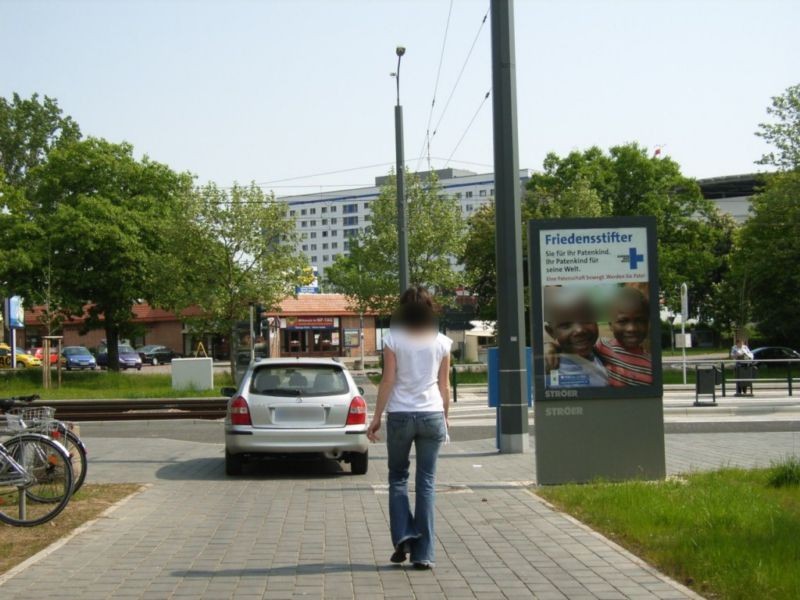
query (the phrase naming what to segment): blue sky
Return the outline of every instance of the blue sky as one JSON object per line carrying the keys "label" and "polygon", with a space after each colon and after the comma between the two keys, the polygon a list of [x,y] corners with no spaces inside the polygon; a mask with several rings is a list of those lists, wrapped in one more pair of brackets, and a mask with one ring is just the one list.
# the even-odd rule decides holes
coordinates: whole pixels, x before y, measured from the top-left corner
{"label": "blue sky", "polygon": [[[427,159],[417,160],[423,147],[450,0],[266,1],[0,0],[0,55],[4,56],[0,95],[39,93],[57,98],[62,109],[77,120],[85,134],[129,142],[141,153],[224,186],[254,180],[280,195],[325,190],[337,185],[368,185],[394,163],[393,124],[395,45],[407,46],[401,69],[401,99],[405,113],[405,151],[411,167],[427,167]],[[546,154],[636,141],[651,149],[659,145],[694,178],[758,171],[753,163],[766,148],[752,133],[763,120],[771,97],[800,81],[799,1],[527,1],[515,3],[520,166],[539,169]],[[449,166],[492,171],[491,99],[480,105],[491,84],[489,21],[480,28],[489,1],[454,0],[433,118],[440,126],[432,142],[432,167],[441,168],[466,132]],[[464,73],[446,112],[442,112],[463,65]],[[368,166],[379,166],[301,179],[285,179]],[[475,49],[468,63],[465,56],[476,37]]]}

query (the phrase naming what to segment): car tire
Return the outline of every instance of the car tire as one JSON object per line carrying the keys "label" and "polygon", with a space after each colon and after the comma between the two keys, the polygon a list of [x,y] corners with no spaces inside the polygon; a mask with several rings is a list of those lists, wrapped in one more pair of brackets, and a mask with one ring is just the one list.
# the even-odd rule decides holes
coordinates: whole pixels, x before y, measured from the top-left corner
{"label": "car tire", "polygon": [[71,371],[73,369],[68,365],[66,365],[65,368],[67,371]]}
{"label": "car tire", "polygon": [[367,473],[368,469],[368,451],[360,453],[354,452],[350,454],[350,459],[351,473],[354,475],[363,475]]}
{"label": "car tire", "polygon": [[141,371],[142,367],[142,365],[141,364],[136,367],[137,372],[138,371]]}
{"label": "car tire", "polygon": [[226,451],[225,454],[225,473],[229,476],[238,476],[242,474],[244,463],[244,458],[240,455],[233,455]]}
{"label": "car tire", "polygon": [[151,362],[152,366],[158,366],[159,362],[158,358],[157,357],[153,357]]}

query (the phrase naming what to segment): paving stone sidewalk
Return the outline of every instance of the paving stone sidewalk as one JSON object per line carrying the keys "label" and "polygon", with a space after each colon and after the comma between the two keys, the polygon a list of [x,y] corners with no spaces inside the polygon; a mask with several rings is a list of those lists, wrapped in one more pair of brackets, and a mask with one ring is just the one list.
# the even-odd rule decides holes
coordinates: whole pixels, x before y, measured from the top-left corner
{"label": "paving stone sidewalk", "polygon": [[[239,479],[224,476],[222,445],[161,439],[90,438],[90,481],[141,481],[152,485],[40,561],[12,577],[0,578],[0,599],[25,599],[49,596],[90,600],[110,598],[164,599],[169,598],[235,599],[356,598],[472,599],[697,598],[694,594],[569,517],[552,509],[525,488],[534,479],[532,455],[498,455],[491,439],[446,445],[439,463],[439,493],[437,499],[437,569],[428,572],[390,565],[384,446],[373,445],[369,474],[354,477],[334,462],[257,464]],[[751,466],[800,451],[800,433],[667,435],[668,470],[672,472],[714,467],[721,464]]]}

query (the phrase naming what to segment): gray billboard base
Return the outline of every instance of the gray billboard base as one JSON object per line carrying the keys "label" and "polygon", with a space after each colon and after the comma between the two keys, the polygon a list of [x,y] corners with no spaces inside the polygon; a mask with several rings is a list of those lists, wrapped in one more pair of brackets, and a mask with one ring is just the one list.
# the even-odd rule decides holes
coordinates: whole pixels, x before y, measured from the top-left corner
{"label": "gray billboard base", "polygon": [[663,406],[662,398],[626,399],[573,399],[554,402],[534,402],[536,466],[537,482],[541,485],[590,482],[599,479],[614,481],[634,479],[651,480],[662,479],[666,476],[665,460]]}

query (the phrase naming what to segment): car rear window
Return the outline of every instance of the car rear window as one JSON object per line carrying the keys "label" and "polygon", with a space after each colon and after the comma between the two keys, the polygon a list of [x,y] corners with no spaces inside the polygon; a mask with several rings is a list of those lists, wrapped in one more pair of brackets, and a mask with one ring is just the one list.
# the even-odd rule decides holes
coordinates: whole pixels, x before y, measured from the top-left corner
{"label": "car rear window", "polygon": [[349,389],[348,382],[342,369],[320,365],[292,365],[260,366],[254,373],[251,381],[250,392],[258,394],[266,394],[278,396],[319,396],[346,393]]}

